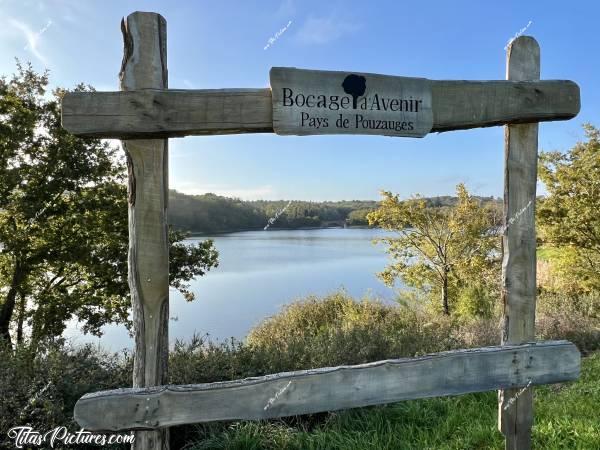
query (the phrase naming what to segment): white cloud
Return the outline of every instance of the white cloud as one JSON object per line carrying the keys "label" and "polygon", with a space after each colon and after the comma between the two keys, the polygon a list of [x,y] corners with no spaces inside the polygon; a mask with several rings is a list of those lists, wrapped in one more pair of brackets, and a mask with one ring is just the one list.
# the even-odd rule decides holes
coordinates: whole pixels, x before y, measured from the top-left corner
{"label": "white cloud", "polygon": [[27,42],[24,49],[29,51],[41,62],[45,65],[48,65],[47,59],[42,54],[38,48],[41,35],[47,31],[52,24],[52,20],[48,20],[47,24],[39,31],[35,32],[25,23],[14,18],[10,18],[9,23],[15,28],[20,31]]}
{"label": "white cloud", "polygon": [[272,186],[268,185],[246,188],[242,188],[231,186],[215,184],[207,184],[203,185],[192,182],[171,182],[171,188],[183,193],[193,195],[200,195],[208,193],[212,193],[221,196],[239,198],[243,200],[255,200],[266,199],[274,194]]}
{"label": "white cloud", "polygon": [[333,16],[328,18],[322,17],[309,17],[301,27],[297,34],[297,39],[301,42],[307,44],[323,44],[331,42],[340,38],[345,35],[353,33],[360,28],[358,25]]}

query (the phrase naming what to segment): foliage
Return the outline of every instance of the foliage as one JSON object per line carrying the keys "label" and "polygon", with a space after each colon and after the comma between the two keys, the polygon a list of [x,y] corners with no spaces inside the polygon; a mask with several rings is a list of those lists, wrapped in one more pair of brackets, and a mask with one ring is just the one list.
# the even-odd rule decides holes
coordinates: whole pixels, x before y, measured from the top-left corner
{"label": "foliage", "polygon": [[265,226],[268,219],[260,209],[240,200],[222,197],[213,194],[197,195],[187,195],[171,190],[169,194],[169,222],[177,229],[199,232],[210,233],[236,231],[248,229],[258,229]]}
{"label": "foliage", "polygon": [[[10,339],[9,331],[12,324],[16,329],[17,340],[21,341],[28,328],[33,342],[60,335],[70,319],[75,318],[83,322],[83,330],[99,334],[101,325],[128,321],[127,251],[128,243],[127,194],[124,182],[125,163],[115,147],[96,139],[79,139],[61,128],[59,100],[65,91],[57,90],[53,95],[47,94],[48,74],[36,74],[31,68],[18,65],[18,72],[10,79],[0,78],[0,244],[0,337]],[[171,284],[190,298],[185,282],[216,265],[217,254],[210,242],[194,247],[182,245],[183,233],[171,233]],[[79,86],[76,90],[86,90],[90,87]]]}
{"label": "foliage", "polygon": [[577,143],[568,153],[554,152],[545,152],[540,155],[539,177],[548,190],[548,196],[540,201],[537,206],[537,220],[540,238],[546,245],[557,249],[550,260],[554,270],[554,275],[562,281],[563,287],[571,291],[588,292],[600,289],[600,219],[598,211],[600,205],[600,130],[590,125],[584,125],[587,141]]}
{"label": "foliage", "polygon": [[326,226],[330,223],[342,224],[346,222],[352,212],[376,207],[376,201],[342,201],[338,202],[278,201],[243,201],[239,199],[223,197],[210,193],[202,195],[189,195],[171,190],[169,196],[169,222],[176,228],[195,232],[214,233],[263,229],[270,219],[278,217],[270,228],[286,228],[319,227]]}
{"label": "foliage", "polygon": [[[262,230],[271,218],[278,217],[270,228],[275,229],[279,228],[288,229],[347,225],[352,226],[368,226],[367,214],[378,208],[379,202],[373,201],[329,201],[321,202],[299,201],[269,201],[263,200],[247,201],[219,196],[211,193],[200,195],[189,195],[172,190],[169,194],[169,222],[177,229],[206,234],[250,230]],[[445,196],[441,197],[424,198],[428,206],[435,207],[454,206],[458,202],[456,197]],[[497,206],[498,202],[492,197],[477,197],[473,197],[489,207]]]}
{"label": "foliage", "polygon": [[7,432],[11,427],[27,425],[40,432],[48,431],[56,427],[65,426],[72,431],[77,431],[80,427],[73,421],[73,409],[76,401],[83,395],[89,392],[126,386],[130,384],[133,361],[130,353],[110,354],[90,345],[75,347],[66,344],[60,340],[53,343],[41,343],[36,350],[27,346],[20,346],[13,350],[4,342],[0,342],[0,448],[14,448],[14,442],[8,442]]}
{"label": "foliage", "polygon": [[[457,186],[458,201],[454,207],[432,207],[420,196],[402,202],[398,196],[388,192],[382,192],[383,198],[380,208],[368,215],[369,224],[397,232],[398,236],[379,239],[386,244],[393,261],[380,275],[386,284],[392,286],[398,277],[410,287],[430,290],[431,294],[441,299],[441,309],[446,315],[450,314],[450,297],[455,301],[460,290],[473,285],[474,282],[481,283],[484,289],[494,292],[498,277],[499,264],[495,257],[499,250],[499,240],[496,234],[498,224],[496,209],[489,205],[481,205],[479,201],[470,195],[462,183]],[[467,307],[464,312],[477,307]]]}
{"label": "foliage", "polygon": [[355,210],[350,212],[346,220],[348,225],[353,226],[365,226],[369,225],[367,217],[368,214],[375,210],[372,208],[361,209]]}
{"label": "foliage", "polygon": [[456,314],[460,317],[465,319],[482,318],[489,319],[493,317],[495,312],[495,307],[499,305],[497,293],[495,289],[491,289],[483,283],[473,281],[460,290],[456,302]]}
{"label": "foliage", "polygon": [[169,280],[170,286],[179,290],[187,301],[193,301],[195,298],[195,294],[189,290],[189,284],[185,284],[194,278],[205,275],[210,269],[218,266],[218,253],[213,245],[213,241],[207,240],[200,242],[196,246],[184,243],[185,238],[188,237],[188,233],[169,228],[169,240],[170,244],[169,255]]}
{"label": "foliage", "polygon": [[312,296],[284,307],[282,312],[264,321],[252,330],[247,337],[247,344],[269,354],[280,364],[277,370],[301,369],[344,364],[357,364],[397,356],[413,356],[419,353],[435,352],[456,345],[450,331],[452,322],[441,317],[433,327],[429,322],[429,317],[418,314],[415,310],[389,305],[367,298],[357,302],[343,291],[320,298]]}

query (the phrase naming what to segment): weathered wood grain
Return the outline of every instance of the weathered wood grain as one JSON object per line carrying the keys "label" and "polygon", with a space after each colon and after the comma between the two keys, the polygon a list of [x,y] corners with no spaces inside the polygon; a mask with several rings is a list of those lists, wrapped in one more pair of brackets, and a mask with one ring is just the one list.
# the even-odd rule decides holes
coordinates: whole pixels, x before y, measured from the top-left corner
{"label": "weathered wood grain", "polygon": [[[504,321],[502,343],[513,345],[533,340],[535,335],[536,277],[536,248],[535,215],[538,144],[538,124],[529,124],[509,125],[505,129],[504,233],[503,238],[502,289],[504,309]],[[533,422],[533,388],[521,393],[514,402],[507,406],[508,402],[517,395],[514,389],[499,392],[499,427],[506,437],[506,450],[526,450],[531,448],[531,429]],[[540,48],[535,39],[527,36],[520,36],[509,45],[507,53],[507,79],[517,81],[540,79]],[[519,217],[511,223],[511,218]]]}
{"label": "weathered wood grain", "polygon": [[107,430],[147,429],[201,422],[240,419],[255,420],[366,406],[419,398],[454,395],[513,387],[526,386],[529,381],[534,385],[574,380],[579,377],[580,355],[575,345],[566,341],[548,341],[515,346],[492,347],[446,352],[415,358],[391,360],[353,366],[347,366],[283,373],[236,381],[194,385],[166,386],[144,389],[123,389],[84,395],[75,406],[75,418],[82,427],[91,430]]}
{"label": "weathered wood grain", "polygon": [[572,119],[580,112],[580,92],[577,83],[565,80],[551,80],[533,81],[509,80],[506,81],[434,81],[433,86],[433,104],[434,120],[433,131],[441,132],[499,125],[564,120]]}
{"label": "weathered wood grain", "polygon": [[[189,135],[204,135],[273,132],[273,119],[270,89],[167,90],[147,89],[130,92],[67,93],[62,102],[62,123],[67,130],[77,135],[89,137],[118,138],[138,138],[179,137]],[[551,80],[539,81],[502,81],[432,81],[433,127],[431,132],[438,132],[515,123],[521,123],[570,119],[578,114],[580,107],[579,87],[572,81]]]}
{"label": "weathered wood grain", "polygon": [[[126,152],[129,172],[129,254],[128,258],[130,287],[135,335],[133,387],[146,387],[164,384],[166,379],[168,351],[169,278],[167,212],[168,186],[168,144],[166,139],[122,141]],[[166,22],[159,14],[135,12],[123,20],[124,55],[120,76],[122,90],[127,91],[134,89],[167,88]],[[142,450],[169,448],[168,429],[137,433],[132,448]]]}
{"label": "weathered wood grain", "polygon": [[81,131],[83,135],[98,137],[107,135],[106,130],[114,137],[175,137],[189,135],[199,135],[272,132],[272,119],[271,94],[269,89],[168,90],[159,90],[147,89],[130,92],[99,92],[92,95],[80,95],[81,93],[70,93],[64,97],[62,110],[63,124],[69,129]]}

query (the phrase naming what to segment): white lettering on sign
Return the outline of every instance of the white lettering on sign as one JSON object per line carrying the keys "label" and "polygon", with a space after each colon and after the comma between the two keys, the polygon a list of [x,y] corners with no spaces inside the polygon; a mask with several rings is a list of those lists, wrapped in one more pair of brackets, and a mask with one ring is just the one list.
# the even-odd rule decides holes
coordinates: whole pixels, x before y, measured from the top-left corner
{"label": "white lettering on sign", "polygon": [[431,83],[428,79],[402,77],[353,72],[319,71],[275,67],[270,70],[273,111],[273,125],[275,133],[282,135],[344,134],[370,134],[392,136],[422,137],[431,131],[433,120],[431,93]]}

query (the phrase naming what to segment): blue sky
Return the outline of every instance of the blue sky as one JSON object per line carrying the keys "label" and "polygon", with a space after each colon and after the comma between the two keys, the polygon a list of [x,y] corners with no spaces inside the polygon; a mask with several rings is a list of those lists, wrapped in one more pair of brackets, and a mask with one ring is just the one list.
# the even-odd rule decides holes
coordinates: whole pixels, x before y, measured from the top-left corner
{"label": "blue sky", "polygon": [[[526,25],[542,47],[542,79],[572,79],[581,87],[582,110],[572,121],[540,124],[540,150],[566,150],[583,137],[581,123],[588,122],[600,126],[600,70],[598,22],[600,1],[423,1],[419,2],[311,1],[170,1],[0,0],[2,23],[0,30],[0,74],[14,73],[14,57],[31,62],[38,70],[49,68],[53,86],[71,87],[82,81],[102,90],[117,90],[122,50],[120,18],[136,10],[160,12],[167,20],[169,85],[174,88],[210,88],[267,87],[270,66],[288,66],[313,69],[357,71],[435,79],[503,79],[505,75],[505,48],[507,41]],[[271,134],[180,138],[170,140],[170,187],[188,193],[212,192],[249,199],[299,199],[314,200],[377,199],[382,188],[406,197],[417,192],[427,196],[452,194],[457,183],[463,181],[475,194],[501,196],[503,188],[503,128],[496,127],[429,135],[422,139],[369,136],[330,136],[284,137]],[[270,38],[289,23],[287,30],[265,50]]]}

